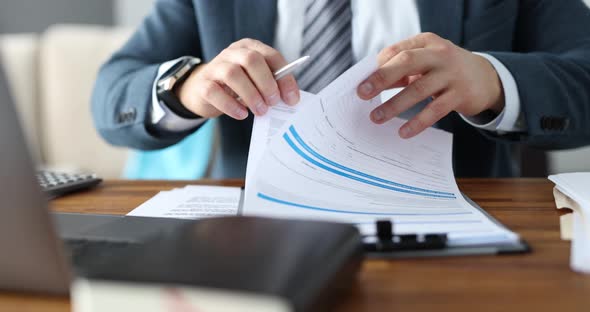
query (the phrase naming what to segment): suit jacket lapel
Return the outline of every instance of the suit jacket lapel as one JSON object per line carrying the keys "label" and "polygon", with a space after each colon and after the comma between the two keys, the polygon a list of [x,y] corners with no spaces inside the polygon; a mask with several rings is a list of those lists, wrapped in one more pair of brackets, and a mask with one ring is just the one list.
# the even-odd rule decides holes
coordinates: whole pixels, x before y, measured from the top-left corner
{"label": "suit jacket lapel", "polygon": [[421,29],[422,32],[433,32],[444,38],[449,40],[458,45],[463,44],[463,28],[464,6],[464,0],[417,0],[417,4],[420,17]]}
{"label": "suit jacket lapel", "polygon": [[273,45],[277,18],[277,0],[252,0],[248,1],[242,0],[234,0],[234,15],[236,40],[244,38],[251,38],[259,40],[269,45]]}

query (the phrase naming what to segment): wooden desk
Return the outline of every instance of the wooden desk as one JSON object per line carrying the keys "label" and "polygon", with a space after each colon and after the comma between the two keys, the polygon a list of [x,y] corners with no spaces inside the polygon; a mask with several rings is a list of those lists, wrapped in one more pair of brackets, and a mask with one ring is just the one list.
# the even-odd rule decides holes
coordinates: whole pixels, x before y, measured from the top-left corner
{"label": "wooden desk", "polygon": [[[552,184],[544,179],[459,179],[460,188],[477,203],[529,242],[533,249],[533,253],[526,255],[494,256],[478,256],[455,258],[399,260],[391,261],[367,261],[350,296],[343,298],[339,311],[560,311],[590,311],[590,277],[573,273],[569,268],[569,242],[560,241],[558,215],[552,198]],[[119,214],[125,214],[161,190],[185,185],[187,182],[151,182],[107,181],[101,187],[89,192],[72,195],[53,201],[53,207],[56,211]],[[55,298],[14,293],[0,293],[0,311],[68,311],[69,305],[67,298]],[[198,183],[225,185],[242,185],[240,180],[218,182],[204,181]]]}

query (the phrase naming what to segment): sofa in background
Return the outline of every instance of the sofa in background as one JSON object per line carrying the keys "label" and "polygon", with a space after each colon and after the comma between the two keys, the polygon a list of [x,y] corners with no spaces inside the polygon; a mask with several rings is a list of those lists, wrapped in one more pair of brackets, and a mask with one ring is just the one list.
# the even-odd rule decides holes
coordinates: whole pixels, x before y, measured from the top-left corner
{"label": "sofa in background", "polygon": [[30,148],[40,164],[47,167],[78,171],[82,170],[95,172],[106,178],[120,178],[127,156],[127,150],[110,146],[99,137],[92,122],[90,112],[90,98],[96,74],[100,66],[114,50],[121,46],[131,34],[131,30],[78,25],[55,25],[42,34],[17,34],[0,36],[0,60],[9,79],[9,83],[20,114],[22,126],[25,130]]}

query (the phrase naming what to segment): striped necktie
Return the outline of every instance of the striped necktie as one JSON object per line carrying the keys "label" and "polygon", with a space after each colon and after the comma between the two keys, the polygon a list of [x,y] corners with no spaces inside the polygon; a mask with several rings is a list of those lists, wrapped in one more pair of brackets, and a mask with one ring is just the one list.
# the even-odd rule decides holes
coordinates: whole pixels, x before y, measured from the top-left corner
{"label": "striped necktie", "polygon": [[304,23],[302,55],[310,55],[311,59],[301,71],[298,76],[298,82],[301,89],[313,93],[317,93],[350,67],[352,66],[354,61],[351,41],[352,37],[352,31],[351,22],[352,16],[350,0],[307,0]]}

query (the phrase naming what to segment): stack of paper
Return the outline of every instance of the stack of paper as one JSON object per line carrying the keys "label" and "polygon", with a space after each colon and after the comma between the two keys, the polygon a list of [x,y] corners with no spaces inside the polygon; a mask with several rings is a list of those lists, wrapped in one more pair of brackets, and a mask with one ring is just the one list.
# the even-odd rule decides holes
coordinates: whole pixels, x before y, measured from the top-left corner
{"label": "stack of paper", "polygon": [[203,186],[204,185],[188,185],[183,188],[175,189],[168,191],[162,191],[129,213],[128,216],[155,217],[160,217],[186,219],[198,219],[208,217],[231,216],[237,215],[242,193],[241,188],[237,187]]}
{"label": "stack of paper", "polygon": [[452,168],[452,134],[432,128],[409,140],[401,139],[397,134],[403,120],[395,119],[383,125],[376,125],[369,120],[370,111],[380,104],[379,100],[363,101],[356,94],[357,85],[377,68],[376,57],[369,57],[360,62],[342,75],[317,95],[305,94],[297,107],[277,106],[264,116],[255,119],[250,149],[243,214],[289,218],[329,220],[356,224],[364,235],[369,237],[375,233],[374,222],[378,219],[392,219],[397,233],[447,233],[450,245],[510,244],[519,240],[518,236],[497,223],[466,201],[457,187]]}
{"label": "stack of paper", "polygon": [[[590,190],[588,187],[590,184],[590,173],[568,173],[549,176],[550,180],[555,183],[554,193],[557,209],[568,208],[573,211],[570,217],[562,217],[562,237],[571,237],[570,265],[572,269],[578,272],[590,273]],[[567,230],[567,225],[571,226],[571,230]]]}

